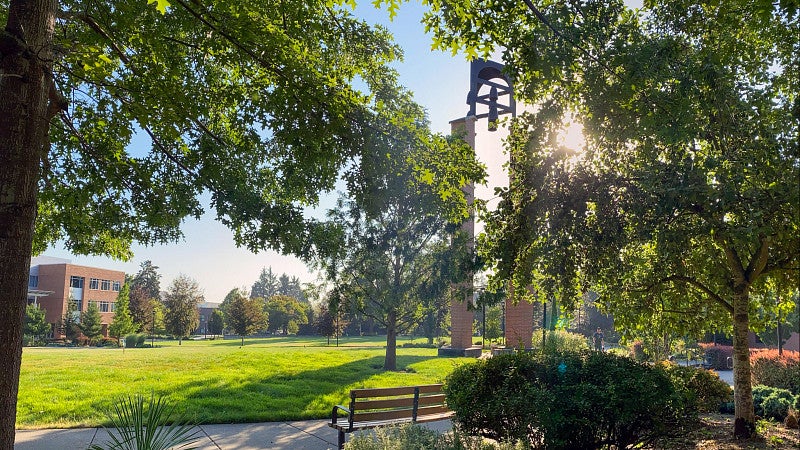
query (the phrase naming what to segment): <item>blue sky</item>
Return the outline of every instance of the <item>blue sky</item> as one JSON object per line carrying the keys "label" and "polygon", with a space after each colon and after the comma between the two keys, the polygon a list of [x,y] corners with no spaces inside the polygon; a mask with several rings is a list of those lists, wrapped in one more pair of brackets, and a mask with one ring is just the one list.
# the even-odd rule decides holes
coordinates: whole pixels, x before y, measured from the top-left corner
{"label": "blue sky", "polygon": [[[189,220],[182,226],[186,238],[174,244],[149,247],[134,245],[134,258],[126,262],[113,260],[109,258],[72,255],[61,247],[49,248],[44,255],[71,259],[73,264],[101,267],[133,273],[137,272],[142,261],[151,260],[159,269],[163,290],[180,272],[197,280],[204,291],[206,301],[219,303],[232,288],[249,287],[257,278],[262,268],[271,266],[273,271],[299,277],[303,281],[315,281],[315,277],[299,259],[267,251],[254,254],[245,249],[236,247],[230,231],[214,219],[213,211],[205,214],[199,221]],[[414,94],[416,101],[427,109],[433,131],[447,134],[450,130],[449,121],[465,116],[467,111],[466,98],[469,87],[469,63],[463,56],[431,50],[431,40],[420,23],[424,8],[418,1],[402,4],[394,21],[388,21],[388,12],[375,9],[366,1],[354,13],[369,22],[383,24],[394,34],[395,40],[404,50],[404,61],[395,65],[400,74],[400,82]],[[504,157],[501,147],[504,132],[488,133],[484,122],[478,122],[477,153],[489,170],[489,186],[476,188],[476,196],[489,199],[494,186],[504,184],[505,177],[501,170]]]}

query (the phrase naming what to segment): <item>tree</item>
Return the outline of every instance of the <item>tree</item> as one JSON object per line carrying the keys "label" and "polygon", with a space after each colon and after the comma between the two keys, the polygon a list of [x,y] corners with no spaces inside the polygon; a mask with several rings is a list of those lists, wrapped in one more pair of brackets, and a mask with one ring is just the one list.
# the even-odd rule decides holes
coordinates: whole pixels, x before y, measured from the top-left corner
{"label": "tree", "polygon": [[160,297],[150,298],[144,286],[139,286],[131,284],[129,295],[129,309],[133,323],[137,326],[137,330],[145,330],[152,319],[153,313],[152,304]]}
{"label": "tree", "polygon": [[271,268],[262,268],[259,278],[252,286],[250,294],[250,298],[261,298],[266,299],[278,294],[278,277],[275,275]]}
{"label": "tree", "polygon": [[80,314],[80,322],[77,327],[88,339],[89,345],[97,338],[102,336],[102,320],[98,306],[95,302],[90,302],[86,310]]}
{"label": "tree", "polygon": [[[733,333],[736,412],[733,432],[738,437],[750,436],[755,430],[747,336],[755,310],[776,308],[762,303],[758,294],[770,281],[787,293],[797,289],[800,252],[800,209],[797,105],[800,79],[797,73],[799,32],[797,3],[653,1],[645,2],[645,14],[631,13],[620,1],[528,2],[486,6],[467,2],[443,2],[426,18],[438,47],[463,48],[473,54],[500,46],[519,98],[538,107],[520,117],[509,142],[511,182],[497,211],[489,215],[483,249],[496,268],[496,285],[510,279],[521,293],[530,283],[536,292],[573,304],[587,288],[595,288],[606,311],[613,313],[617,329],[629,332],[658,324],[684,336],[719,329]],[[579,154],[557,143],[569,117],[582,122],[586,144]]]}
{"label": "tree", "polygon": [[156,271],[160,268],[158,266],[154,266],[150,260],[146,260],[140,264],[140,269],[130,282],[132,287],[142,291],[146,298],[159,298],[161,290],[160,283],[161,275]]}
{"label": "tree", "polygon": [[[389,64],[401,55],[385,30],[372,28],[338,4],[289,0],[278,5],[262,2],[156,2],[154,6],[140,0],[113,2],[71,2],[10,0],[0,3],[0,53],[0,270],[0,292],[4,293],[0,311],[0,449],[13,446],[23,320],[30,257],[60,239],[76,254],[105,254],[119,258],[131,258],[130,243],[153,244],[178,240],[183,219],[202,214],[200,194],[208,191],[219,219],[233,230],[237,244],[256,250],[266,248],[309,257],[330,245],[328,225],[304,213],[306,207],[318,203],[320,191],[331,191],[343,175],[351,189],[363,184],[357,166],[362,154],[372,153],[367,136],[407,127],[405,119],[375,121],[385,106],[372,94],[397,83]],[[130,146],[134,136],[145,137],[151,145]]]}
{"label": "tree", "polygon": [[[349,198],[342,198],[330,214],[342,231],[340,252],[318,262],[334,284],[329,309],[345,310],[366,315],[387,328],[387,341],[384,370],[396,370],[396,335],[419,325],[426,312],[437,299],[446,298],[451,280],[449,270],[455,266],[448,244],[448,223],[463,220],[467,215],[467,206],[461,188],[464,184],[482,177],[484,172],[471,156],[472,152],[463,142],[448,149],[434,147],[398,145],[396,140],[384,139],[381,144],[386,150],[363,162],[362,168],[373,181],[371,189]],[[397,92],[391,98],[400,107],[412,110],[419,107],[408,99],[403,92]],[[457,180],[445,194],[436,189],[434,180]],[[418,169],[424,173],[418,177],[415,173]]]}
{"label": "tree", "polygon": [[263,299],[257,298],[249,298],[240,291],[235,289],[231,296],[229,305],[225,313],[225,322],[228,327],[241,337],[241,344],[243,347],[244,341],[244,337],[254,333],[265,329],[268,325],[268,317],[264,311]]}
{"label": "tree", "polygon": [[109,335],[119,338],[137,330],[138,326],[134,322],[130,312],[129,305],[130,284],[127,281],[121,288],[117,296],[115,304],[115,312],[113,320],[109,327]]}
{"label": "tree", "polygon": [[283,334],[298,333],[299,325],[308,323],[308,309],[307,304],[302,303],[294,297],[283,295],[275,295],[267,300],[265,306],[265,311],[269,318],[269,331],[282,331]]}
{"label": "tree", "polygon": [[224,321],[224,317],[223,313],[219,309],[215,309],[212,313],[209,319],[208,325],[209,333],[213,335],[220,335],[223,333]]}
{"label": "tree", "polygon": [[23,330],[24,335],[30,337],[34,343],[41,339],[45,335],[47,334],[50,328],[49,324],[46,322],[45,311],[38,306],[40,305],[29,304],[26,308],[25,320]]}
{"label": "tree", "polygon": [[70,297],[67,306],[67,310],[59,324],[59,329],[62,334],[64,334],[66,340],[70,342],[74,342],[78,335],[79,330],[78,325],[78,320],[80,317],[80,313],[77,308],[77,303]]}
{"label": "tree", "polygon": [[183,339],[189,336],[199,326],[199,316],[198,305],[204,300],[203,295],[198,283],[186,275],[180,274],[170,285],[166,293],[164,300],[164,323],[166,331],[179,339],[179,345],[181,345]]}

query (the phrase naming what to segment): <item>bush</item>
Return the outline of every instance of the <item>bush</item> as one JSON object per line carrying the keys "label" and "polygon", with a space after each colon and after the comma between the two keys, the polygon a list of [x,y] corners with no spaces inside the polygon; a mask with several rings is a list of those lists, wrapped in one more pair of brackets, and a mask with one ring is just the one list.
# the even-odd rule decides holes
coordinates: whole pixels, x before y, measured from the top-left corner
{"label": "bush", "polygon": [[[544,350],[544,353],[549,354],[563,353],[567,352],[576,353],[585,350],[589,348],[586,337],[582,335],[561,330],[557,330],[547,332]],[[533,348],[542,348],[542,337],[540,333],[535,333],[532,340]]]}
{"label": "bush", "polygon": [[704,359],[710,363],[713,370],[729,370],[728,363],[728,358],[733,358],[733,347],[728,345],[717,345],[704,343],[700,343],[699,346],[704,349]]}
{"label": "bush", "polygon": [[[797,401],[794,395],[788,390],[761,385],[757,385],[752,389],[755,414],[760,416],[773,418],[783,420],[788,412],[789,407]],[[783,404],[786,404],[785,411]]]}
{"label": "bush", "polygon": [[136,347],[144,347],[145,342],[147,337],[145,334],[137,334],[136,337]]}
{"label": "bush", "polygon": [[343,447],[347,450],[379,450],[392,449],[415,450],[513,450],[517,449],[524,450],[524,446],[515,447],[508,444],[497,444],[485,442],[478,438],[463,435],[456,429],[451,433],[441,435],[434,431],[417,425],[405,424],[396,426],[378,427],[372,432],[358,433]]}
{"label": "bush", "polygon": [[663,363],[659,365],[669,377],[675,389],[683,398],[686,411],[709,412],[719,411],[723,403],[733,402],[733,392],[730,386],[715,373],[704,369],[682,366],[669,363]]}
{"label": "bush", "polygon": [[444,389],[449,407],[455,412],[455,421],[467,432],[506,442],[522,441],[535,448],[583,449],[611,445],[621,448],[648,442],[672,429],[683,415],[683,403],[663,371],[626,358],[602,353],[586,351],[579,353],[536,355],[521,352],[498,356],[459,367],[448,377]]}
{"label": "bush", "polygon": [[791,400],[773,394],[766,398],[762,403],[763,417],[775,419],[781,421],[785,419],[791,406]]}
{"label": "bush", "polygon": [[125,347],[129,348],[133,348],[137,346],[137,335],[135,334],[129,334],[124,337],[124,339]]}
{"label": "bush", "polygon": [[438,347],[434,344],[428,344],[427,342],[421,343],[414,343],[406,342],[408,343],[403,343],[401,347],[404,348],[436,348]]}
{"label": "bush", "polygon": [[785,351],[780,356],[777,350],[756,350],[751,353],[751,371],[753,379],[753,383],[757,385],[764,385],[788,390],[796,395],[800,393],[800,353],[793,351]]}

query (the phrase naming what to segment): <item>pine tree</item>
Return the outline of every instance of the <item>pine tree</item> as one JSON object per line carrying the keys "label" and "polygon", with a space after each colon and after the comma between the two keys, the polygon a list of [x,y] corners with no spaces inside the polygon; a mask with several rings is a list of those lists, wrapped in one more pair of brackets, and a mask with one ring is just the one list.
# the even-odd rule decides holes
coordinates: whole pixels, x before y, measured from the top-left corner
{"label": "pine tree", "polygon": [[133,332],[137,330],[137,326],[133,321],[129,307],[130,284],[126,282],[123,286],[118,295],[115,304],[116,306],[114,318],[109,328],[109,335],[119,338]]}

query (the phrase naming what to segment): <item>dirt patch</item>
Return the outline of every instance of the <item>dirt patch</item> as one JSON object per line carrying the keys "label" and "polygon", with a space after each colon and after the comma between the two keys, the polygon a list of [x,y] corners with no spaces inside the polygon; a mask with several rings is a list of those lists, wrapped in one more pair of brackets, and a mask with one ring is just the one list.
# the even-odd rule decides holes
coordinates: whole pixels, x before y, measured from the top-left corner
{"label": "dirt patch", "polygon": [[700,423],[682,430],[674,437],[656,442],[651,448],[656,449],[677,449],[723,450],[800,449],[800,430],[794,429],[789,429],[778,423],[761,421],[758,426],[759,437],[743,440],[738,440],[733,437],[733,415],[708,414],[701,416]]}

